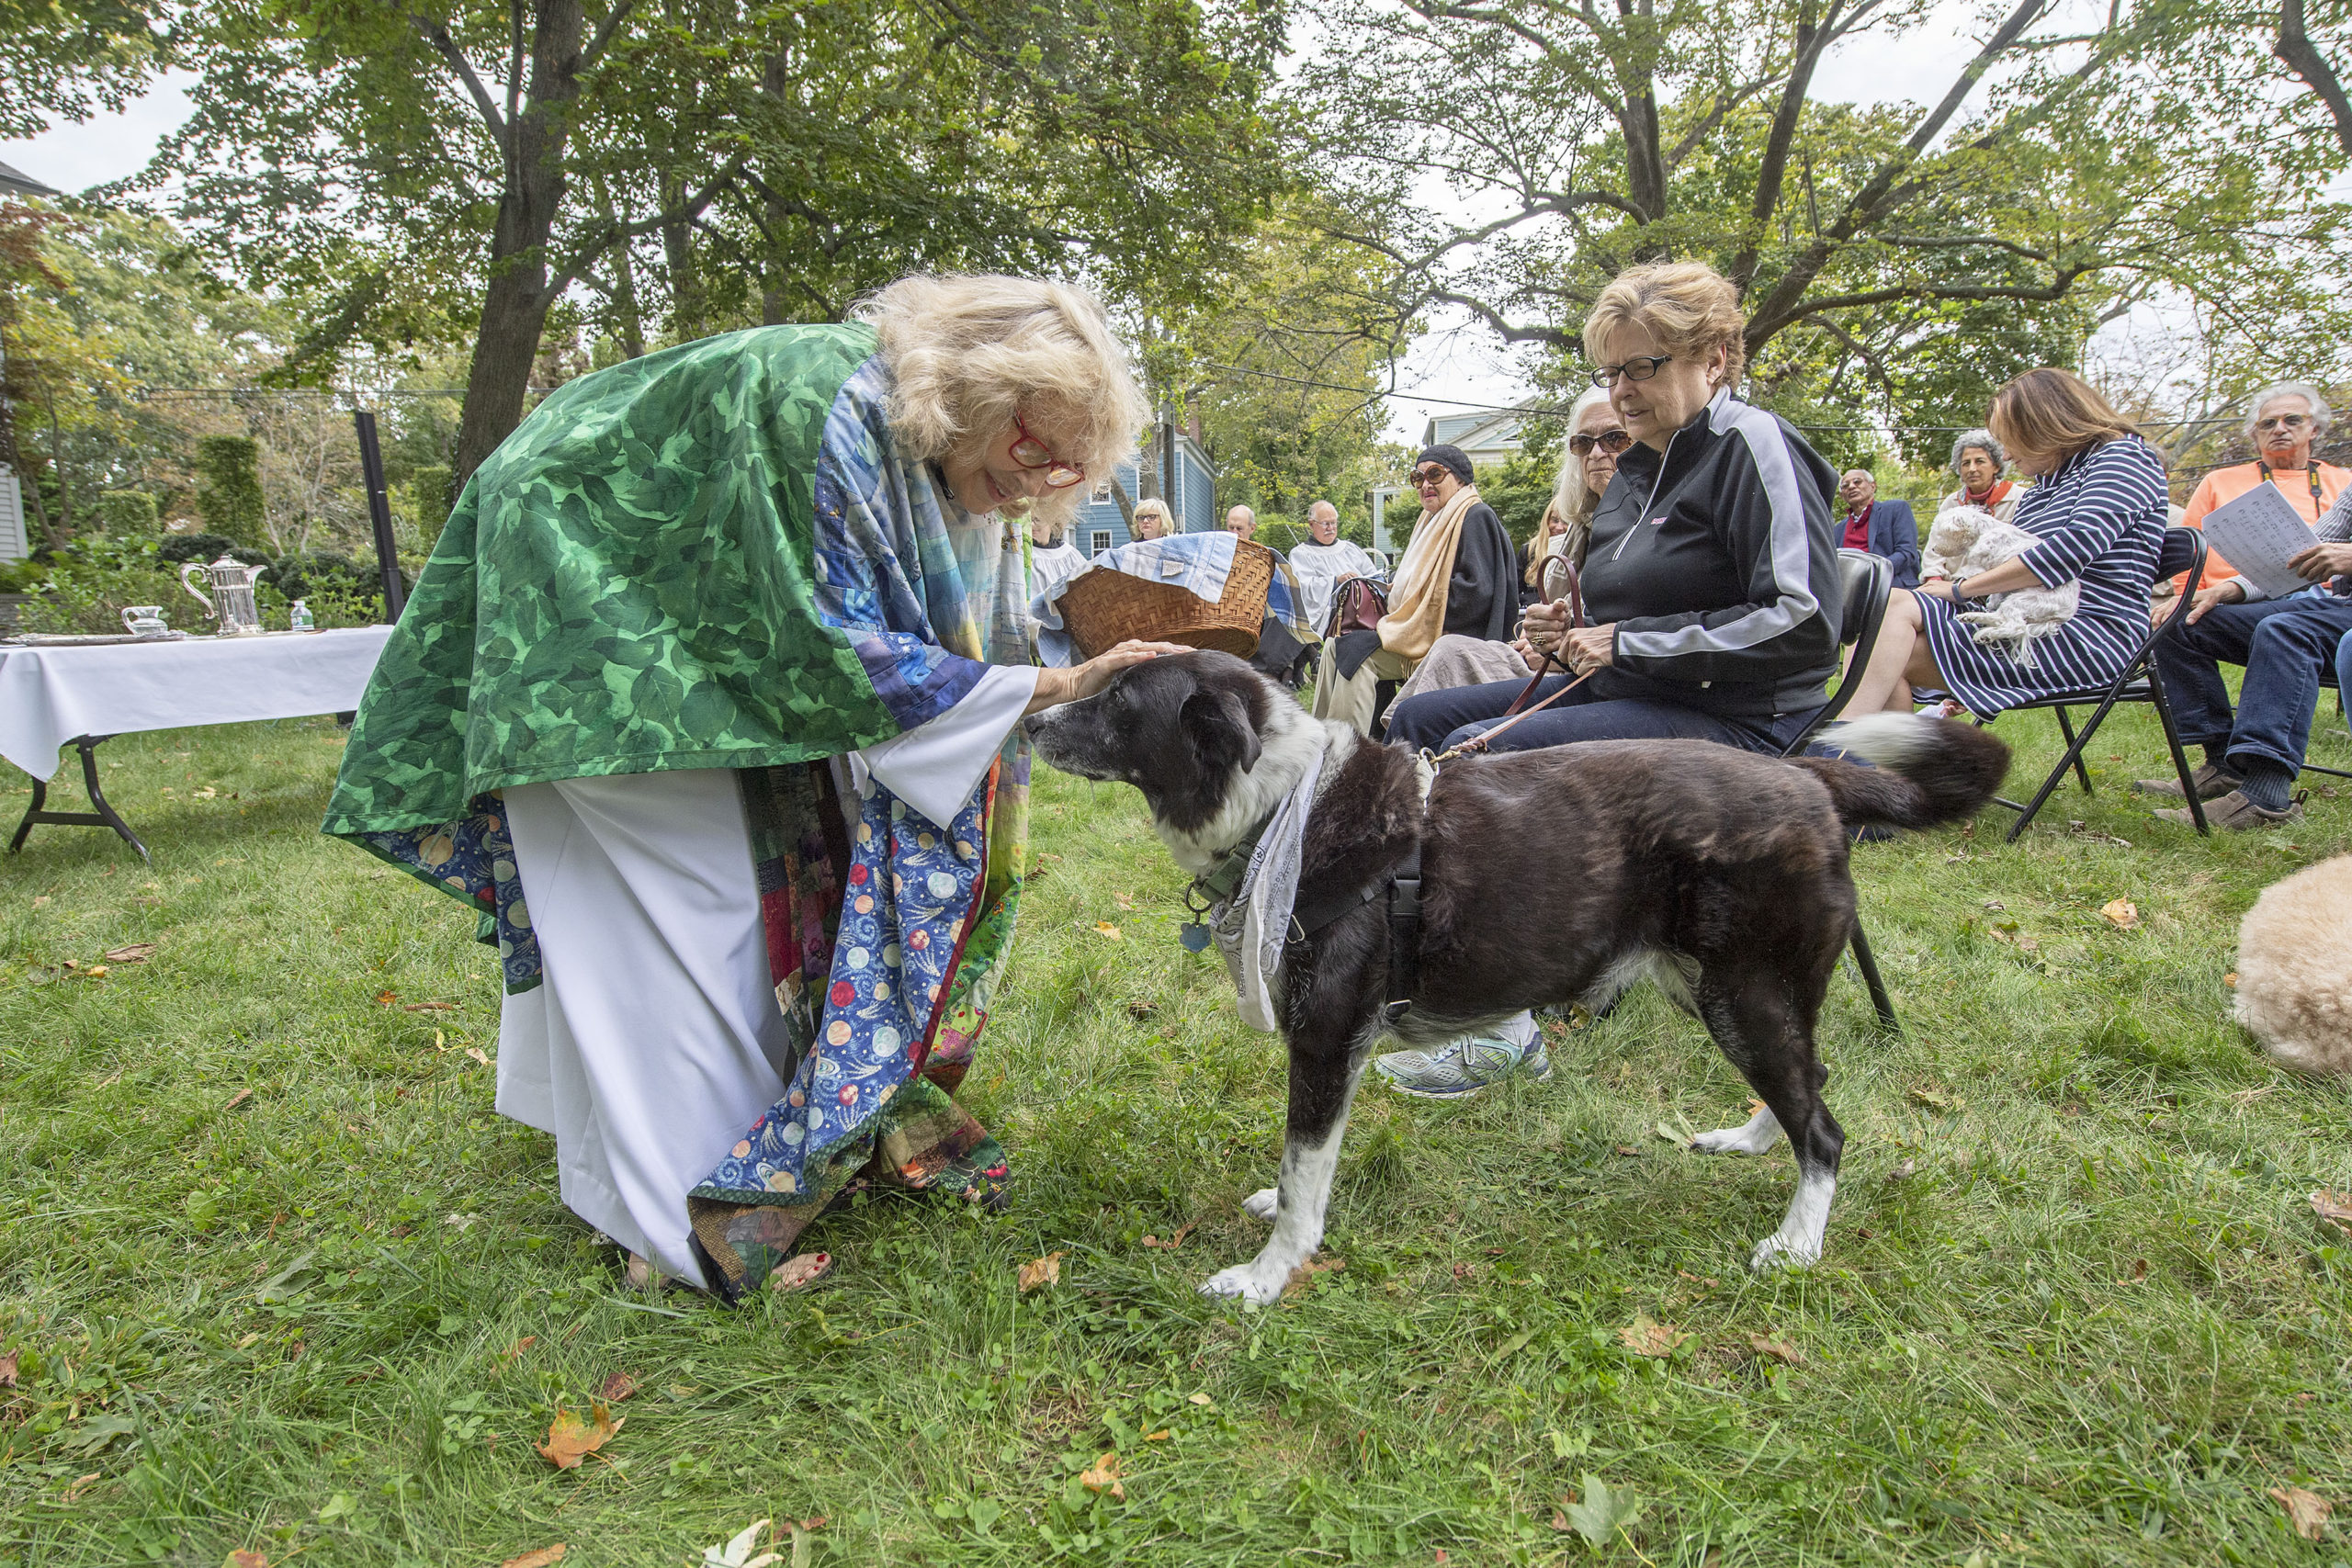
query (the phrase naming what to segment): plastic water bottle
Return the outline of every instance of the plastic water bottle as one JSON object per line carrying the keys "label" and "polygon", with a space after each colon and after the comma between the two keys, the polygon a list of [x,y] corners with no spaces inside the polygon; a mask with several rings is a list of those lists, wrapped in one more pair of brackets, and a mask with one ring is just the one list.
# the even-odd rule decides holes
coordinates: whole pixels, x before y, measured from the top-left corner
{"label": "plastic water bottle", "polygon": [[305,599],[298,599],[293,602],[290,612],[290,629],[296,632],[307,632],[315,629],[313,616],[308,608]]}

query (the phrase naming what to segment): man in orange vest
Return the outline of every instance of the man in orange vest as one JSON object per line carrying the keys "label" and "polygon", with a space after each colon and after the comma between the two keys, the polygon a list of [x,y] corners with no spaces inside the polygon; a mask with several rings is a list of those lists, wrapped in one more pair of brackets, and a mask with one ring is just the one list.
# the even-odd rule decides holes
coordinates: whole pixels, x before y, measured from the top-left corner
{"label": "man in orange vest", "polygon": [[[2313,446],[2330,426],[2327,400],[2315,386],[2282,381],[2260,390],[2251,401],[2243,434],[2256,447],[2256,460],[2208,472],[2190,498],[2183,520],[2187,526],[2200,527],[2205,515],[2266,482],[2275,485],[2307,523],[2315,524],[2352,478],[2352,471],[2311,458]],[[2234,570],[2217,555],[2210,555],[2199,589],[2234,576]]]}

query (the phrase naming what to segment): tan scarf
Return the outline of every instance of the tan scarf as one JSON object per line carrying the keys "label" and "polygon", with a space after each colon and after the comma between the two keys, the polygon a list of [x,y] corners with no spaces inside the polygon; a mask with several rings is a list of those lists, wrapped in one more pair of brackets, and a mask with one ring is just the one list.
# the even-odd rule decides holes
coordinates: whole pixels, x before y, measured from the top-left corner
{"label": "tan scarf", "polygon": [[1379,633],[1384,648],[1417,663],[1443,632],[1450,581],[1455,564],[1463,519],[1469,508],[1480,499],[1475,485],[1464,484],[1436,513],[1423,517],[1408,545],[1389,594],[1387,613],[1379,623]]}

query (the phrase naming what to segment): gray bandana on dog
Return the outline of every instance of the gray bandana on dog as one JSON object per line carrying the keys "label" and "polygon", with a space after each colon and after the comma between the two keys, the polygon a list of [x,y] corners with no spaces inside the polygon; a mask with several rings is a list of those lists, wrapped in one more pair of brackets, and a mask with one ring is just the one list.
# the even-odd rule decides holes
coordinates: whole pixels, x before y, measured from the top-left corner
{"label": "gray bandana on dog", "polygon": [[1279,974],[1283,946],[1287,939],[1301,868],[1304,833],[1327,753],[1319,746],[1310,758],[1302,778],[1277,807],[1258,841],[1241,882],[1231,898],[1213,906],[1209,919],[1212,934],[1238,993],[1238,1008],[1242,1020],[1260,1031],[1279,1032],[1282,1017],[1272,991]]}

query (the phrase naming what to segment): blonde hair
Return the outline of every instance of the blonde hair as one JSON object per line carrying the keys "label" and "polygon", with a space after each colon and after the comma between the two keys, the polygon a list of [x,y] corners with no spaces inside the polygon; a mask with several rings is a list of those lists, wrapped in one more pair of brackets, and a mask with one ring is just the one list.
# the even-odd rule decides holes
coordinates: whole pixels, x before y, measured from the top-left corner
{"label": "blonde hair", "polygon": [[[942,459],[969,433],[1009,429],[1017,416],[1040,413],[1057,423],[1057,457],[1082,468],[1096,483],[1130,454],[1149,411],[1101,304],[1091,293],[1067,284],[1001,275],[916,275],[901,279],[862,299],[851,313],[876,330],[882,357],[895,379],[888,411],[892,431],[910,457]],[[1047,515],[1066,517],[1082,502],[1090,482],[1045,492],[1036,504]]]}
{"label": "blonde hair", "polygon": [[2121,436],[2141,434],[2136,426],[2120,415],[2099,392],[2070,372],[2052,367],[2024,372],[1999,389],[1990,402],[1985,422],[1992,434],[2009,449],[2063,460]]}
{"label": "blonde hair", "polygon": [[1745,364],[1744,321],[1736,288],[1710,266],[1698,262],[1661,262],[1638,265],[1621,273],[1603,288],[1583,326],[1583,343],[1588,355],[1597,366],[1604,361],[1603,344],[1609,335],[1629,324],[1645,329],[1675,357],[1703,359],[1720,346],[1726,350],[1724,386],[1736,385]]}
{"label": "blonde hair", "polygon": [[[1541,587],[1544,562],[1555,554],[1564,556],[1580,570],[1589,542],[1590,520],[1600,499],[1584,481],[1584,460],[1574,454],[1564,440],[1562,460],[1550,501],[1541,520],[1523,581],[1530,587]],[[1607,404],[1606,390],[1590,389],[1578,397],[1569,412],[1568,434],[1574,436],[1589,409]],[[1555,515],[1566,522],[1559,550],[1550,550],[1549,525]]]}

